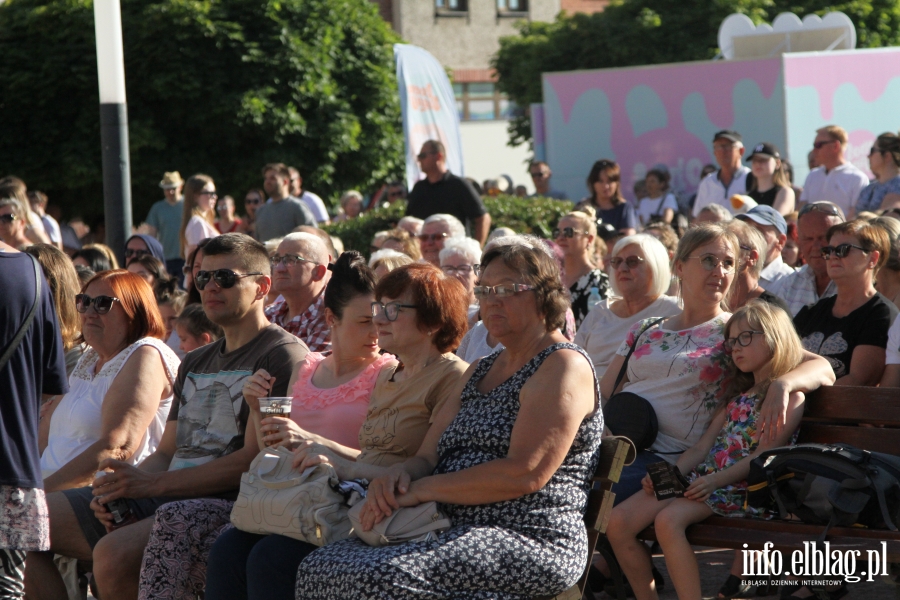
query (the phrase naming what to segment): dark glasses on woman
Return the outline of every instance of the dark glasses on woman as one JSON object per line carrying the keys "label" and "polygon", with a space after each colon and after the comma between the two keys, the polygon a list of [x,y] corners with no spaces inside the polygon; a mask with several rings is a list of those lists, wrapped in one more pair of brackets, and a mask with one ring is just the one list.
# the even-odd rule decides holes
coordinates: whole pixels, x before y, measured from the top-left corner
{"label": "dark glasses on woman", "polygon": [[847,243],[846,243],[835,246],[826,246],[821,249],[822,257],[827,260],[833,255],[838,258],[845,258],[850,252],[852,248],[858,249],[864,253],[868,253],[868,251],[859,246]]}
{"label": "dark glasses on woman", "polygon": [[561,229],[557,228],[552,230],[552,236],[554,240],[562,236],[566,238],[573,238],[577,234],[583,234],[588,232],[580,230],[575,229],[571,227],[566,227]]}
{"label": "dark glasses on woman", "polygon": [[17,218],[15,214],[10,213],[8,214],[0,215],[0,223],[4,223],[8,225],[14,222]]}
{"label": "dark glasses on woman", "polygon": [[609,261],[612,268],[614,270],[618,269],[623,263],[627,266],[629,270],[637,268],[645,260],[641,257],[632,255],[626,258],[616,256]]}
{"label": "dark glasses on woman", "polygon": [[111,309],[114,302],[121,302],[118,298],[102,295],[92,298],[85,294],[79,294],[75,296],[76,309],[79,313],[86,313],[88,309],[92,304],[95,312],[99,315],[107,314]]}
{"label": "dark glasses on woman", "polygon": [[124,254],[126,258],[139,257],[152,254],[150,250],[132,249],[126,249]]}
{"label": "dark glasses on woman", "polygon": [[203,291],[210,280],[214,280],[217,286],[223,289],[228,289],[234,287],[238,280],[245,277],[263,275],[259,272],[240,274],[228,269],[218,269],[213,271],[208,271],[202,270],[198,271],[194,279],[194,284],[198,290]]}
{"label": "dark glasses on woman", "polygon": [[712,254],[706,254],[699,256],[690,256],[685,258],[690,259],[698,259],[704,270],[713,271],[721,264],[724,272],[727,273],[734,271],[735,267],[735,260],[729,258],[721,259]]}

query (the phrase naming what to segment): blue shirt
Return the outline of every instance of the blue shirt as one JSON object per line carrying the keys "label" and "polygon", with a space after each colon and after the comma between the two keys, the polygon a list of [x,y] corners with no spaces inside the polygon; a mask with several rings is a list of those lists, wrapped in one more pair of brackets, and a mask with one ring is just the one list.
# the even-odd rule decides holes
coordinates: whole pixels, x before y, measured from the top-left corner
{"label": "blue shirt", "polygon": [[182,221],[183,199],[179,199],[174,205],[170,205],[166,200],[160,200],[153,204],[147,218],[147,223],[156,229],[156,237],[162,243],[166,260],[181,258],[180,237],[180,230]]}

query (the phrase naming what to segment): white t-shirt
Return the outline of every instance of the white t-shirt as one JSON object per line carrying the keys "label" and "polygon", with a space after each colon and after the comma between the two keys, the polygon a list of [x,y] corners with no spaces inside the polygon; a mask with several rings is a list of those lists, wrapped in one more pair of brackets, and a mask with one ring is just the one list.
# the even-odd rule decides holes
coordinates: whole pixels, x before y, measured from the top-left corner
{"label": "white t-shirt", "polygon": [[746,179],[751,170],[741,165],[736,171],[729,185],[725,186],[719,177],[719,171],[710,174],[701,181],[698,188],[692,213],[695,218],[704,207],[710,204],[718,204],[724,207],[733,214],[733,209],[729,200],[733,194],[746,194]]}
{"label": "white t-shirt", "polygon": [[329,220],[330,218],[326,207],[322,199],[317,195],[308,191],[303,191],[303,192],[299,199],[307,206],[312,213],[318,224]]}
{"label": "white t-shirt", "polygon": [[900,364],[900,318],[895,318],[895,319],[888,332],[888,340],[886,348],[886,364]]}
{"label": "white t-shirt", "polygon": [[[204,239],[218,236],[219,232],[205,219],[198,215],[193,215],[189,221],[185,229],[186,246],[195,246]],[[185,255],[185,259],[189,258]]]}
{"label": "white t-shirt", "polygon": [[824,167],[815,168],[807,175],[801,195],[800,202],[807,203],[821,201],[830,201],[842,208],[845,214],[849,217],[855,208],[860,193],[869,183],[868,177],[860,170],[850,163],[845,163],[827,172]]}
{"label": "white t-shirt", "polygon": [[488,332],[482,321],[478,321],[467,333],[462,340],[456,352],[456,356],[470,364],[483,357],[504,348],[504,347],[499,341],[495,347],[491,347],[487,342],[487,338]]}
{"label": "white t-shirt", "polygon": [[661,219],[663,212],[667,209],[671,209],[677,213],[678,209],[677,200],[673,194],[669,193],[657,198],[641,198],[636,212],[642,224],[646,225],[650,223],[653,216],[658,214]]}
{"label": "white t-shirt", "polygon": [[794,269],[784,263],[780,253],[774,260],[763,268],[760,274],[759,283],[764,289],[768,290],[768,286],[786,276],[794,273]]}
{"label": "white t-shirt", "polygon": [[[102,404],[113,382],[126,362],[139,347],[149,344],[161,354],[170,385],[174,383],[180,361],[163,341],[153,338],[142,338],[124,349],[95,374],[94,370],[100,356],[91,347],[83,354],[69,380],[69,391],[62,399],[51,417],[48,445],[41,457],[41,466],[43,477],[47,477],[69,462],[98,440],[102,433]],[[173,397],[169,397],[162,400],[146,432],[132,456],[126,462],[132,465],[138,464],[157,449],[163,433]]]}
{"label": "white t-shirt", "polygon": [[676,299],[670,296],[663,295],[643,310],[630,317],[624,318],[617,316],[609,307],[616,299],[606,298],[589,312],[578,329],[573,342],[586,350],[592,361],[598,380],[604,376],[606,370],[615,357],[617,351],[632,325],[636,322],[653,317],[669,317],[678,314],[680,310]]}

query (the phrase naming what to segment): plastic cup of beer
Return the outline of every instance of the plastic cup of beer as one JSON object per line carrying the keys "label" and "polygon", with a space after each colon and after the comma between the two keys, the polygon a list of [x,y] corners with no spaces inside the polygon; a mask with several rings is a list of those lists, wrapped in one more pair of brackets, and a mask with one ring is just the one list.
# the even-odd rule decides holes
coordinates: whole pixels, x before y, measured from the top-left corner
{"label": "plastic cup of beer", "polygon": [[292,397],[263,397],[259,399],[260,412],[263,417],[274,416],[278,416],[289,417],[291,411]]}

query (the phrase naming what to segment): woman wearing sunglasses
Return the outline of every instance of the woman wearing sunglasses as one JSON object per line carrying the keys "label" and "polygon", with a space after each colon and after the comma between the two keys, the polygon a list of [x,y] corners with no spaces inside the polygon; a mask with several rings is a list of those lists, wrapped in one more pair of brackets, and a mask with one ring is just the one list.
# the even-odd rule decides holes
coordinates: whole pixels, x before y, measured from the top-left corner
{"label": "woman wearing sunglasses", "polygon": [[564,263],[562,276],[565,287],[569,289],[571,296],[571,307],[575,318],[576,330],[581,324],[590,309],[587,302],[593,288],[597,288],[601,298],[606,298],[609,282],[609,278],[602,268],[603,255],[606,251],[606,246],[598,236],[594,209],[588,206],[582,209],[571,212],[561,218],[552,233],[554,240],[563,252]]}
{"label": "woman wearing sunglasses", "polygon": [[161,438],[172,400],[174,381],[180,361],[163,340],[165,328],[150,286],[138,276],[123,270],[113,270],[94,275],[75,298],[76,308],[81,314],[81,335],[90,348],[82,356],[69,379],[70,390],[47,418],[51,418],[48,443],[41,458],[45,489],[49,492],[90,485],[100,461],[106,458],[121,460],[133,465],[140,462],[155,450]]}
{"label": "woman wearing sunglasses", "polygon": [[202,239],[219,236],[219,231],[215,228],[216,218],[216,202],[218,198],[214,181],[208,175],[196,174],[188,179],[184,188],[184,200],[181,230],[180,234],[182,254],[187,258]]}
{"label": "woman wearing sunglasses", "polygon": [[255,232],[255,217],[257,209],[265,202],[266,195],[261,189],[251,189],[246,194],[244,201],[245,217],[241,219],[241,223],[238,227],[237,232],[244,233],[253,237]]}
{"label": "woman wearing sunglasses", "polygon": [[680,312],[676,298],[666,295],[671,279],[671,274],[667,250],[659,240],[648,234],[637,234],[620,239],[613,248],[612,258],[608,259],[612,294],[588,313],[577,331],[574,342],[586,350],[592,359],[597,376],[602,378],[628,331],[634,323],[650,317],[672,316]]}
{"label": "woman wearing sunglasses", "polygon": [[633,205],[625,199],[621,192],[621,169],[617,163],[606,159],[602,159],[594,163],[587,179],[587,185],[590,195],[576,206],[576,210],[581,210],[586,206],[590,206],[595,209],[597,215],[603,222],[611,225],[624,235],[632,235],[636,232],[639,222]]}
{"label": "woman wearing sunglasses", "polygon": [[837,378],[836,385],[874,386],[879,382],[885,367],[885,350],[887,343],[887,333],[891,323],[898,313],[897,307],[888,299],[875,290],[874,281],[878,272],[887,261],[890,251],[890,240],[884,228],[860,219],[832,226],[827,233],[828,245],[821,249],[826,262],[827,272],[837,289],[837,294],[801,309],[793,320],[806,349],[827,358]]}

